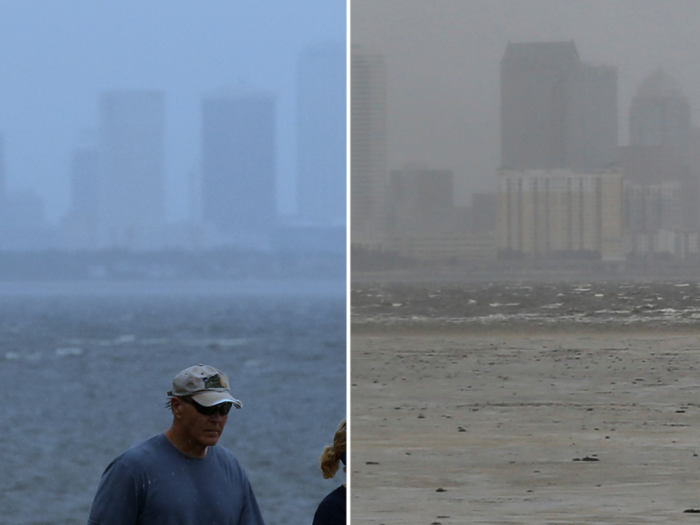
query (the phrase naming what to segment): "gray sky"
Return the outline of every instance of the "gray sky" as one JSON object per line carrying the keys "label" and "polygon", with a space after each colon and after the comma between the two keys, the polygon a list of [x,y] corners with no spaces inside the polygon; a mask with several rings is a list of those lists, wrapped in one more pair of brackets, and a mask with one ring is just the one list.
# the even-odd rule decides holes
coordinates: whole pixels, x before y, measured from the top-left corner
{"label": "gray sky", "polygon": [[459,181],[457,204],[467,203],[470,192],[495,189],[495,172],[500,162],[499,113],[499,85],[500,61],[508,42],[574,40],[582,60],[589,63],[614,65],[618,68],[619,135],[621,146],[628,143],[628,109],[639,83],[659,66],[675,77],[690,100],[696,127],[700,122],[700,3],[693,0],[351,0],[351,41],[385,53],[387,67],[388,131],[388,168],[396,169],[406,162],[423,162],[433,167],[453,169]]}
{"label": "gray sky", "polygon": [[293,211],[295,166],[295,71],[298,54],[307,45],[330,40],[346,42],[346,6],[344,0],[226,0],[60,0],[0,0],[0,132],[5,137],[6,165],[9,188],[31,189],[46,199],[48,218],[55,223],[67,210],[69,195],[69,167],[71,151],[86,141],[96,123],[98,92],[111,89],[157,89],[166,92],[166,145],[168,188],[168,212],[170,219],[184,218],[187,212],[187,173],[198,165],[199,145],[199,114],[201,95],[220,88],[242,82],[277,94],[279,123],[278,202],[283,212]]}

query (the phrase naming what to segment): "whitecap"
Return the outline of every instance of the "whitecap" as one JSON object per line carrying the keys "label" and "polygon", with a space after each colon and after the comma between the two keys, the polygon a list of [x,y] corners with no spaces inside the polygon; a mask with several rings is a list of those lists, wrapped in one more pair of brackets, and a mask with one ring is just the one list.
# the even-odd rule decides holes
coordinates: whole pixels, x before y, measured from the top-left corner
{"label": "whitecap", "polygon": [[76,347],[66,347],[62,348],[56,348],[55,352],[57,356],[77,356],[83,354],[83,349]]}

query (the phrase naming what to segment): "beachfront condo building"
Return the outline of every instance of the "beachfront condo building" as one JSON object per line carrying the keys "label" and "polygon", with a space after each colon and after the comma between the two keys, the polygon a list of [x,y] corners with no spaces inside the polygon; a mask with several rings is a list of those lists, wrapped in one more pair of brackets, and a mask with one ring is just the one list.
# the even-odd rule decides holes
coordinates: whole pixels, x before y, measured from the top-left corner
{"label": "beachfront condo building", "polygon": [[383,55],[354,45],[351,50],[351,181],[350,185],[351,201],[351,241],[353,245],[374,249],[382,247],[386,230],[386,203],[388,187],[388,176],[386,164],[386,107],[385,64]]}
{"label": "beachfront condo building", "polygon": [[297,122],[298,136],[297,208],[299,217],[305,224],[324,227],[344,225],[346,221],[346,68],[345,47],[343,43],[328,42],[311,46],[304,50],[299,57],[297,68]]}
{"label": "beachfront condo building", "polygon": [[276,223],[275,99],[270,93],[248,87],[240,86],[214,93],[204,98],[202,104],[201,153],[201,212],[203,220],[224,243],[245,244],[265,244]]}
{"label": "beachfront condo building", "polygon": [[498,246],[502,257],[524,257],[535,258],[570,257],[609,260],[620,260],[624,258],[623,237],[623,182],[621,172],[614,168],[599,171],[593,174],[581,174],[568,169],[556,170],[514,170],[504,169],[500,171],[498,238]]}

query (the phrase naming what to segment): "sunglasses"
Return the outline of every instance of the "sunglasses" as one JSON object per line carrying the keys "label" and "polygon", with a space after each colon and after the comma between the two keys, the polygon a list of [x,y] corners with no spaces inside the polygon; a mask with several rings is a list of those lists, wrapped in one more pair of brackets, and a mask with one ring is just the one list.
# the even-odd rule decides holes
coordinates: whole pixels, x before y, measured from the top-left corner
{"label": "sunglasses", "polygon": [[207,407],[200,404],[190,398],[183,397],[179,398],[185,402],[185,403],[192,404],[199,413],[206,416],[211,416],[218,412],[222,416],[227,416],[233,406],[233,402],[227,402]]}

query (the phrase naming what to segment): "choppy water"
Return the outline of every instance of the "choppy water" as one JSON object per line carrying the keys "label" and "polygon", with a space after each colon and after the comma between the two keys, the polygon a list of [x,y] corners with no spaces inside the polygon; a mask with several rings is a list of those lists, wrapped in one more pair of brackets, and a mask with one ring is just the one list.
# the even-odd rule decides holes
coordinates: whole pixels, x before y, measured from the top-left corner
{"label": "choppy water", "polygon": [[687,327],[700,326],[700,283],[693,281],[677,281],[673,282],[557,283],[520,284],[486,283],[441,286],[413,285],[357,286],[352,292],[352,321],[354,326],[375,327],[394,325],[405,326],[461,326],[505,328],[578,325],[604,327]]}
{"label": "choppy water", "polygon": [[345,479],[323,480],[316,462],[323,447],[329,443],[346,407],[345,297],[341,285],[313,287],[313,292],[273,289],[261,296],[250,288],[212,287],[199,294],[188,286],[171,295],[163,289],[140,294],[136,288],[95,289],[36,286],[0,289],[0,388],[3,408],[0,414],[0,517],[2,524],[85,524],[91,502],[104,467],[123,450],[169,427],[170,414],[163,406],[174,374],[191,364],[208,363],[229,373],[234,395],[243,401],[243,409],[231,414],[220,443],[234,451],[248,473],[268,524],[309,524],[318,501]]}

